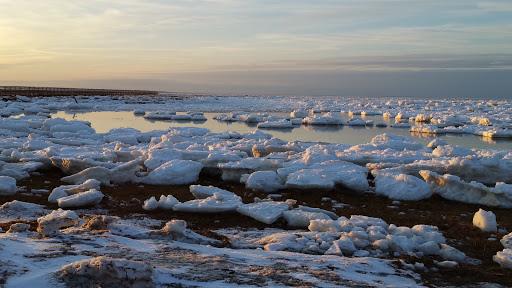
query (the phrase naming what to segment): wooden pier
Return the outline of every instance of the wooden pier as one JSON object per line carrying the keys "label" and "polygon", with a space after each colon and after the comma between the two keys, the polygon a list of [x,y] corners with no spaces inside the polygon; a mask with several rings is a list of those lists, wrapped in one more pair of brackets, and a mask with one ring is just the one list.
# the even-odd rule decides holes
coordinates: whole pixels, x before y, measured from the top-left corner
{"label": "wooden pier", "polygon": [[130,96],[153,95],[158,95],[159,91],[139,90],[127,90],[105,89],[74,88],[48,87],[13,86],[0,86],[0,97],[13,97],[17,96],[38,97],[65,96]]}

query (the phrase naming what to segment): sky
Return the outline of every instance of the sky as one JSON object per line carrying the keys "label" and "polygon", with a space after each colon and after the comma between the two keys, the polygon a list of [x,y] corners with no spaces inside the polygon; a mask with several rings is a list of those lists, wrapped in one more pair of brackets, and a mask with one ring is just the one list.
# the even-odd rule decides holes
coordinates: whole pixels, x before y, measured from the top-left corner
{"label": "sky", "polygon": [[19,0],[0,0],[0,85],[46,85],[72,87],[119,88],[223,94],[383,96],[452,97],[512,97],[512,1],[434,0],[314,0],[246,0],[165,0],[153,1],[121,0],[102,1],[48,0],[35,1]]}

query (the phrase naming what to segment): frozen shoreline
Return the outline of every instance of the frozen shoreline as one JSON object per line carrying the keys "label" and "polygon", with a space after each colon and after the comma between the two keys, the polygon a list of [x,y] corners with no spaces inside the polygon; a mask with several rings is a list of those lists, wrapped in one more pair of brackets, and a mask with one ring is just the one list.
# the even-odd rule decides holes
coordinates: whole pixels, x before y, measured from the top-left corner
{"label": "frozen shoreline", "polygon": [[[64,265],[92,254],[106,255],[94,242],[103,241],[130,251],[138,240],[156,246],[164,235],[172,235],[173,246],[192,241],[206,258],[205,245],[209,241],[178,225],[160,227],[163,223],[144,224],[140,231],[127,231],[115,234],[119,226],[103,223],[102,240],[93,240],[88,235],[92,229],[82,228],[86,221],[83,214],[97,214],[90,207],[101,204],[105,195],[100,190],[119,185],[160,185],[165,186],[197,184],[200,174],[208,171],[220,176],[221,181],[245,185],[247,191],[257,190],[276,195],[284,189],[306,191],[324,190],[332,193],[339,185],[360,194],[380,194],[395,200],[406,201],[428,199],[433,194],[450,200],[504,208],[512,208],[512,150],[468,149],[445,144],[439,141],[427,146],[406,137],[387,134],[378,135],[369,142],[356,145],[282,141],[260,130],[249,133],[224,132],[213,133],[203,128],[173,128],[163,131],[141,132],[131,128],[114,129],[107,133],[97,133],[87,122],[47,118],[54,111],[133,111],[140,114],[160,111],[158,117],[176,118],[175,112],[191,112],[179,118],[199,119],[202,114],[196,112],[243,111],[222,116],[222,121],[265,123],[262,127],[280,129],[302,123],[313,125],[376,125],[360,119],[345,123],[335,113],[342,111],[356,115],[378,115],[395,118],[398,124],[430,122],[420,133],[438,134],[442,132],[482,134],[491,137],[507,137],[512,128],[512,103],[508,101],[439,101],[374,99],[255,97],[197,97],[180,100],[170,99],[158,104],[142,104],[155,98],[135,97],[124,98],[94,97],[80,98],[78,103],[69,98],[20,98],[16,101],[1,102],[0,113],[4,117],[24,113],[21,117],[1,118],[0,123],[0,197],[15,197],[24,192],[15,185],[51,169],[60,169],[65,176],[61,179],[67,186],[53,187],[51,201],[63,208],[80,208],[76,217],[69,213],[50,213],[51,209],[13,202],[0,208],[0,223],[14,224],[10,233],[0,233],[0,256],[15,259],[7,264],[8,286],[49,277]],[[254,203],[243,203],[236,195],[212,189],[200,193],[192,191],[196,199],[180,203],[169,197],[143,205],[149,210],[161,208],[190,213],[217,213],[235,211],[267,224],[283,217],[289,225],[304,229],[298,233],[277,230],[271,241],[260,239],[266,251],[219,248],[220,253],[232,253],[257,262],[262,257],[273,263],[273,250],[288,250],[298,254],[289,264],[293,266],[302,253],[309,254],[313,251],[339,256],[311,256],[313,261],[334,261],[331,257],[343,257],[335,275],[359,284],[375,285],[382,282],[403,287],[422,284],[417,271],[453,267],[470,263],[479,264],[447,244],[435,232],[437,228],[419,228],[399,227],[367,218],[355,220],[339,217],[333,223],[331,212],[310,207],[300,208],[292,201],[283,202],[267,200]],[[38,256],[51,239],[62,244],[79,239],[88,243],[90,248],[74,247],[76,257],[58,256],[51,269],[43,273],[33,261],[13,249],[28,249],[35,242],[42,246],[30,252]],[[435,254],[436,265],[426,268],[410,262],[406,273],[386,260],[379,260],[380,255],[392,258],[402,254],[418,257]],[[168,283],[197,284],[173,278],[165,266],[153,262],[152,274],[145,274],[154,286]],[[288,276],[294,279],[328,284],[330,280],[315,277],[311,270]],[[41,232],[15,223],[31,221],[48,214],[39,224]],[[291,112],[290,121],[251,112]],[[59,276],[61,281],[78,281],[75,268],[63,268],[67,276]],[[365,267],[367,275],[363,277],[350,268],[351,263]],[[372,269],[385,271],[386,276],[370,276]],[[498,223],[502,235],[512,223]],[[113,265],[139,265],[102,259]],[[506,253],[498,260],[507,263]],[[132,225],[127,218],[113,221],[129,221],[123,225]],[[51,191],[41,191],[44,198]],[[28,265],[28,274],[21,268]],[[87,262],[76,265],[95,265]]]}

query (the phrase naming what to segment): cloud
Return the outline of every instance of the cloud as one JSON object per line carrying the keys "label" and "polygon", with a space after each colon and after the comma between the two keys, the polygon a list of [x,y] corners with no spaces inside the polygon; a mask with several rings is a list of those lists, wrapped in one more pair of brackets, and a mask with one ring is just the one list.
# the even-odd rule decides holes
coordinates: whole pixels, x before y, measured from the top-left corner
{"label": "cloud", "polygon": [[[406,72],[509,70],[511,65],[509,51],[512,51],[512,8],[509,1],[456,0],[452,1],[358,0],[334,1],[285,0],[281,1],[263,0],[183,0],[163,1],[114,0],[110,1],[93,0],[85,2],[76,0],[16,1],[0,0],[2,15],[0,19],[0,79],[14,81],[83,81],[115,78],[152,80],[171,75],[182,78],[181,84],[193,87],[196,83],[186,75],[201,75],[202,83],[212,83],[220,80],[219,85],[239,86],[228,77],[215,77],[220,73],[239,73],[252,76],[265,71],[275,73],[309,73]],[[260,76],[252,78],[248,76],[241,81],[245,85],[279,86],[280,82]]]}
{"label": "cloud", "polygon": [[479,2],[475,5],[481,10],[487,12],[502,12],[500,13],[512,12],[512,2],[511,2],[507,0],[503,1],[489,1]]}

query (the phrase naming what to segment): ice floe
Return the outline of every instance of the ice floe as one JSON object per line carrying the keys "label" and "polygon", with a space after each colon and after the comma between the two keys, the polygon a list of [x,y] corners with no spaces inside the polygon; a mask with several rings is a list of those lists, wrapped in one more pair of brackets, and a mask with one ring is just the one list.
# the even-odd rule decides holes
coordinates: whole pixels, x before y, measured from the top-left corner
{"label": "ice floe", "polygon": [[181,185],[190,184],[196,182],[203,167],[201,163],[195,161],[187,160],[182,160],[179,159],[175,160],[171,160],[159,166],[151,172],[146,176],[140,180],[142,183],[156,185]]}
{"label": "ice floe", "polygon": [[397,174],[382,172],[375,172],[375,191],[377,194],[385,196],[391,199],[415,201],[428,198],[432,195],[431,189],[427,183],[415,176],[404,174]]}
{"label": "ice floe", "polygon": [[245,215],[263,223],[267,224],[271,224],[278,220],[282,216],[284,211],[288,210],[290,208],[288,203],[283,202],[267,201],[260,202],[241,205],[237,207],[236,211],[243,215]]}
{"label": "ice floe", "polygon": [[104,196],[102,192],[95,189],[91,189],[84,192],[81,192],[67,196],[63,197],[57,199],[58,206],[61,208],[73,208],[87,206],[92,206],[100,203]]}
{"label": "ice floe", "polygon": [[431,171],[421,169],[420,174],[430,186],[433,192],[446,199],[475,204],[508,208],[512,208],[512,194],[509,193],[509,189],[500,189],[500,185],[496,188],[486,186],[481,183],[473,181],[468,183],[462,180],[457,176],[447,174],[441,175]]}

